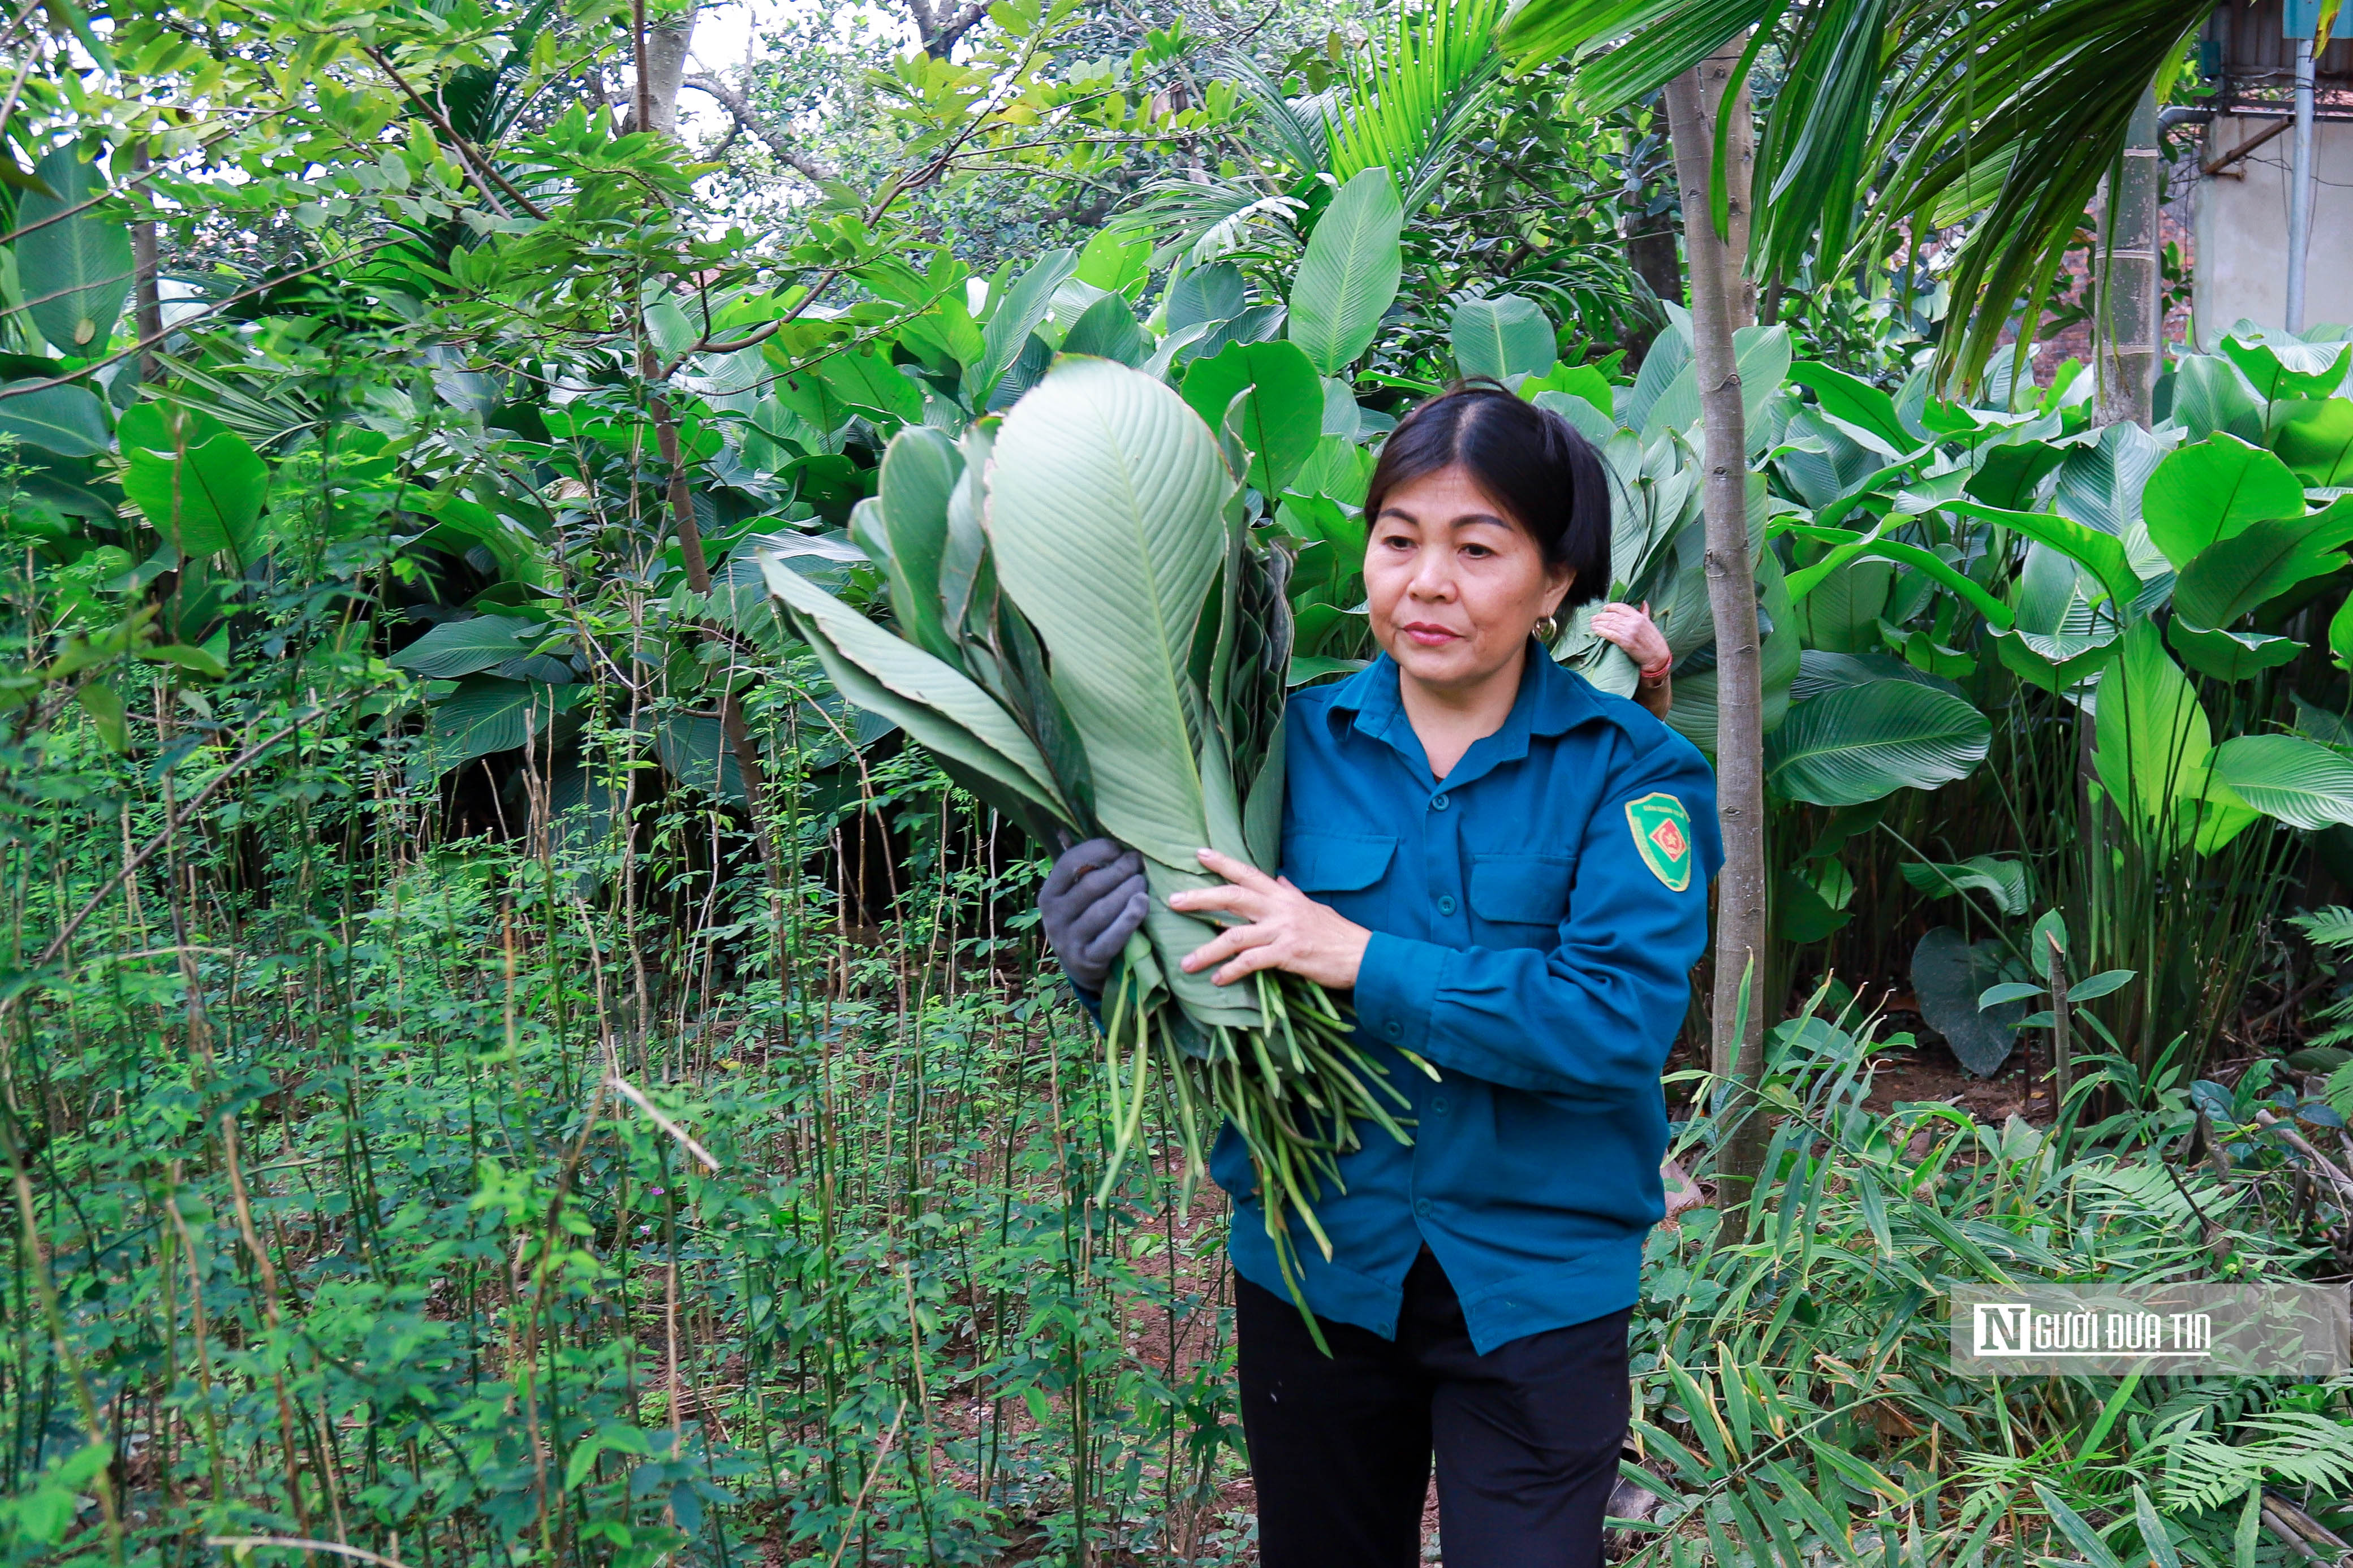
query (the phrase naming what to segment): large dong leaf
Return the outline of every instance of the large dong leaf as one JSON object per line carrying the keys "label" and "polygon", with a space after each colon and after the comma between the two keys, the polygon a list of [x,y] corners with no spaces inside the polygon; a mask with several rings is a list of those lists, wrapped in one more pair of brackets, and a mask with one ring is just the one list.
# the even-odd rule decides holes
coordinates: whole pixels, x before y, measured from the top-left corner
{"label": "large dong leaf", "polygon": [[956,641],[943,621],[941,577],[948,534],[947,510],[951,495],[962,474],[962,455],[945,434],[927,426],[911,426],[893,437],[885,451],[869,525],[879,524],[886,550],[878,558],[890,586],[892,606],[905,637],[951,663],[960,662]]}
{"label": "large dong leaf", "polygon": [[2060,464],[2053,489],[2053,505],[2059,513],[2096,531],[2121,538],[2141,514],[2146,486],[2168,453],[2167,446],[2128,420],[2104,426],[2094,443],[2072,447]]}
{"label": "large dong leaf", "polygon": [[210,415],[174,404],[151,402],[133,408],[119,422],[118,436],[125,459],[122,489],[154,529],[187,557],[203,557],[228,550],[242,563],[254,559],[259,541],[258,526],[269,479],[267,466],[248,444]]}
{"label": "large dong leaf", "polygon": [[1821,412],[1875,437],[1889,456],[1913,451],[1918,444],[1901,422],[1894,398],[1885,390],[1825,364],[1810,361],[1793,363],[1787,379],[1815,393]]}
{"label": "large dong leaf", "polygon": [[2211,737],[2210,722],[2185,675],[2166,653],[2156,624],[2144,621],[2126,630],[2119,660],[2102,676],[2095,724],[2094,765],[2100,783],[2136,831],[2150,842],[2168,843],[2188,828],[2190,815],[2179,803],[2196,799],[2204,790]]}
{"label": "large dong leaf", "polygon": [[2185,567],[2207,547],[2258,521],[2300,518],[2306,508],[2299,478],[2276,456],[2224,432],[2168,455],[2150,476],[2141,496],[2142,515],[2151,538],[2177,569]]}
{"label": "large dong leaf", "polygon": [[1986,894],[1998,912],[2014,917],[2027,912],[2031,904],[2031,882],[2025,861],[1981,855],[1958,863],[1904,862],[1898,868],[1908,884],[1931,898],[1974,893]]}
{"label": "large dong leaf", "polygon": [[1183,398],[1212,430],[1222,427],[1238,397],[1242,400],[1235,422],[1251,455],[1247,481],[1266,496],[1276,496],[1292,481],[1322,438],[1325,398],[1322,382],[1302,351],[1292,342],[1230,343],[1210,357],[1193,360],[1183,379]]}
{"label": "large dong leaf", "polygon": [[1140,233],[1107,227],[1098,230],[1081,252],[1073,276],[1077,280],[1104,290],[1131,297],[1139,292],[1149,279],[1152,245],[1148,237]]}
{"label": "large dong leaf", "polygon": [[[1787,379],[1791,359],[1791,340],[1785,325],[1738,328],[1734,334],[1736,363],[1742,388],[1745,425],[1752,455],[1762,451],[1770,437],[1771,428],[1762,417],[1767,404]],[[1641,438],[1647,445],[1666,430],[1689,430],[1702,416],[1695,360],[1686,360],[1642,416]]]}
{"label": "large dong leaf", "polygon": [[2353,346],[2340,342],[2313,343],[2242,337],[2234,333],[2224,338],[2221,352],[2244,374],[2258,396],[2268,402],[2324,399],[2338,395],[2345,387],[2348,368],[2353,366]]}
{"label": "large dong leaf", "polygon": [[1022,353],[1033,331],[1045,319],[1056,291],[1078,268],[1077,253],[1059,248],[1042,255],[1008,289],[983,331],[984,352],[981,363],[968,371],[966,387],[976,406],[984,406],[997,384]]}
{"label": "large dong leaf", "polygon": [[1152,379],[1107,361],[1065,360],[1005,419],[995,446],[986,521],[1000,583],[1043,637],[1053,664],[1053,678],[1097,773],[1099,815],[1107,831],[1168,867],[1190,868],[1208,831],[1197,757],[1203,716],[1187,667],[1197,626],[1228,546],[1219,510],[1231,484],[1214,438],[1177,395]]}
{"label": "large dong leaf", "polygon": [[[1658,335],[1644,356],[1632,386],[1615,392],[1613,414],[1619,424],[1630,432],[1641,432],[1650,427],[1650,412],[1694,361],[1689,331],[1672,321]],[[1685,425],[1697,416],[1695,412],[1681,422]],[[1650,441],[1646,437],[1641,445],[1647,449]]]}
{"label": "large dong leaf", "polygon": [[738,759],[726,739],[722,722],[715,715],[687,715],[664,720],[654,727],[653,749],[663,768],[679,783],[718,799],[743,806],[751,804]]}
{"label": "large dong leaf", "polygon": [[2337,398],[2307,405],[2286,419],[2276,438],[2276,450],[2297,479],[2314,487],[2353,487],[2353,400]]}
{"label": "large dong leaf", "polygon": [[1336,374],[1364,353],[1398,292],[1402,272],[1401,235],[1404,209],[1388,169],[1373,166],[1355,174],[1342,188],[1314,228],[1296,274],[1289,301],[1288,336],[1300,346],[1321,374]]}
{"label": "large dong leaf", "polygon": [[2203,627],[2223,627],[2301,583],[2329,574],[2346,565],[2344,548],[2353,542],[2353,498],[2340,498],[2325,510],[2299,518],[2265,520],[2253,523],[2201,551],[2179,574],[2172,599],[2177,613]]}
{"label": "large dong leaf", "polygon": [[2236,681],[2250,679],[2262,670],[2285,665],[2305,650],[2306,645],[2293,637],[2270,634],[2200,628],[2177,615],[2166,628],[2168,640],[2190,668],[2221,680]]}
{"label": "large dong leaf", "polygon": [[797,574],[776,551],[763,551],[762,563],[770,588],[785,604],[797,629],[812,646],[835,685],[852,703],[900,724],[920,743],[1023,800],[1031,801],[1066,826],[1078,826],[1062,792],[1027,734],[982,689],[937,658],[879,627]]}
{"label": "large dong leaf", "polygon": [[2257,811],[2299,828],[2316,829],[2334,824],[2353,824],[2353,760],[2301,735],[2268,734],[2234,737],[2216,748],[2212,761],[2212,775]]}
{"label": "large dong leaf", "polygon": [[[1234,800],[1232,779],[1204,780],[1202,755],[1219,756],[1190,658],[1205,603],[1230,549],[1222,512],[1233,485],[1214,437],[1179,396],[1155,378],[1104,360],[1065,359],[1007,416],[997,438],[988,483],[987,526],[1000,584],[1047,644],[1055,688],[1087,752],[1100,823],[1110,835],[1145,854],[1155,899],[1147,930],[1164,959],[1182,954],[1214,934],[1208,924],[1166,909],[1167,892],[1207,884],[1195,853],[1205,845],[1246,858],[1237,813],[1211,811],[1212,799]],[[1256,1009],[1167,963],[1165,980],[1198,1018],[1254,1021]]]}
{"label": "large dong leaf", "polygon": [[1552,322],[1535,302],[1518,295],[1505,294],[1469,300],[1454,309],[1449,325],[1458,372],[1465,377],[1487,377],[1498,380],[1543,374],[1555,361],[1555,333]]}
{"label": "large dong leaf", "polygon": [[537,631],[540,624],[522,617],[488,615],[439,624],[387,660],[391,665],[427,679],[454,679],[491,669],[527,652],[526,634]]}
{"label": "large dong leaf", "polygon": [[427,755],[424,764],[427,775],[436,777],[476,758],[523,746],[533,734],[543,732],[568,697],[542,683],[477,675],[459,681],[453,691],[431,706]]}
{"label": "large dong leaf", "polygon": [[2193,442],[2224,430],[2251,441],[2263,438],[2264,423],[2263,408],[2234,365],[2220,355],[2184,354],[2177,361],[2171,417],[2182,424]]}
{"label": "large dong leaf", "polygon": [[1983,1078],[2000,1068],[2013,1047],[2017,1025],[2027,1010],[2024,1000],[2010,1001],[1981,1011],[1978,1000],[1984,990],[2001,977],[2000,944],[1989,940],[1970,943],[1951,927],[1938,926],[1926,932],[1915,946],[1911,965],[1913,986],[1924,1019],[1942,1035],[1966,1070]]}
{"label": "large dong leaf", "polygon": [[836,396],[848,407],[871,412],[902,423],[920,418],[924,396],[919,384],[901,373],[887,354],[869,346],[836,353],[823,362],[820,374]]}
{"label": "large dong leaf", "polygon": [[1238,268],[1229,262],[1217,262],[1187,271],[1169,284],[1162,306],[1163,325],[1170,338],[1192,327],[1207,327],[1239,317],[1248,307],[1248,285]]}
{"label": "large dong leaf", "polygon": [[2089,570],[2120,613],[2137,600],[2143,585],[2132,569],[2125,545],[2118,538],[2054,513],[2009,510],[1969,500],[1956,500],[1944,502],[1942,509],[2011,530],[2044,545]]}
{"label": "large dong leaf", "polygon": [[1071,325],[1063,343],[1064,352],[1113,359],[1129,365],[1140,365],[1151,357],[1152,342],[1138,326],[1125,296],[1108,292],[1092,302]]}
{"label": "large dong leaf", "polygon": [[1933,789],[1968,775],[1987,753],[1991,728],[1985,715],[1964,699],[1943,689],[1907,680],[1878,680],[1837,689],[1791,708],[1786,721],[1767,740],[1767,780],[1787,797],[1828,805],[1859,805],[1881,798],[1903,787]]}
{"label": "large dong leaf", "polygon": [[21,199],[14,226],[23,236],[15,243],[18,279],[27,314],[42,336],[61,353],[93,357],[102,353],[132,288],[134,261],[129,229],[121,221],[85,206],[106,193],[106,180],[69,147],[49,152],[36,170],[56,196],[29,193]]}
{"label": "large dong leaf", "polygon": [[0,387],[0,437],[11,437],[28,444],[68,458],[91,457],[108,451],[110,443],[100,401],[90,391],[80,385],[44,386],[29,381],[13,384],[38,388],[22,392]]}

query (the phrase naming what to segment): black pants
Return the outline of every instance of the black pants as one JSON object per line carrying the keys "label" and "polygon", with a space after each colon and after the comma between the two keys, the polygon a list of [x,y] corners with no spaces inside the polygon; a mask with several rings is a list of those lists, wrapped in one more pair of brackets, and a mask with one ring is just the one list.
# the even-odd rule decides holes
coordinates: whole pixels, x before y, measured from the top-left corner
{"label": "black pants", "polygon": [[1614,1485],[1629,1414],[1628,1309],[1473,1353],[1459,1300],[1433,1256],[1425,1248],[1409,1274],[1395,1342],[1352,1325],[1320,1321],[1333,1356],[1318,1352],[1292,1300],[1237,1278],[1237,1335],[1241,1410],[1256,1490],[1262,1568],[1409,1568],[1419,1561],[1421,1520],[1434,1446],[1445,1568],[1594,1568],[1600,1563],[1605,1505]]}

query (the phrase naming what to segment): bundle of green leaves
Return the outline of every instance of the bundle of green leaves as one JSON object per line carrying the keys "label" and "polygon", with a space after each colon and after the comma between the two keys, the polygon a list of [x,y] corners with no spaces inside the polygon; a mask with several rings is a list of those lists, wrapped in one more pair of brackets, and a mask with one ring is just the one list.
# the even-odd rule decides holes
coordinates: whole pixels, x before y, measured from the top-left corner
{"label": "bundle of green leaves", "polygon": [[888,446],[877,491],[852,517],[852,536],[883,573],[896,632],[868,620],[796,571],[793,541],[773,540],[761,554],[768,583],[846,698],[903,726],[955,779],[1055,849],[1102,834],[1141,852],[1153,898],[1145,926],[1128,942],[1104,1000],[1105,1040],[1119,1127],[1106,1191],[1138,1127],[1155,1057],[1174,1090],[1192,1180],[1201,1172],[1204,1110],[1214,1105],[1243,1136],[1257,1170],[1269,1232],[1293,1270],[1292,1214],[1330,1257],[1312,1201],[1364,1120],[1402,1142],[1403,1095],[1350,1040],[1350,1026],[1320,986],[1293,975],[1261,972],[1252,986],[1220,987],[1175,962],[1215,935],[1214,926],[1166,907],[1170,892],[1213,884],[1196,857],[1205,845],[1271,871],[1277,862],[1282,803],[1282,711],[1292,643],[1288,553],[1250,526],[1241,483],[1250,455],[1156,378],[1107,360],[1068,354],[998,421],[983,421],[957,442],[923,426],[904,429]]}

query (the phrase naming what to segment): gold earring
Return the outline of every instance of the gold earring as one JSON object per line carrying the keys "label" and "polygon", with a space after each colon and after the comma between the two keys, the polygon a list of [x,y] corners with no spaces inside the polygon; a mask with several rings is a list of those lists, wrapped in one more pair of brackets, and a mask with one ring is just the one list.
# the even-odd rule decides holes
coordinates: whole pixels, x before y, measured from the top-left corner
{"label": "gold earring", "polygon": [[1553,615],[1548,614],[1537,619],[1533,627],[1534,635],[1542,642],[1549,646],[1559,635],[1558,622]]}

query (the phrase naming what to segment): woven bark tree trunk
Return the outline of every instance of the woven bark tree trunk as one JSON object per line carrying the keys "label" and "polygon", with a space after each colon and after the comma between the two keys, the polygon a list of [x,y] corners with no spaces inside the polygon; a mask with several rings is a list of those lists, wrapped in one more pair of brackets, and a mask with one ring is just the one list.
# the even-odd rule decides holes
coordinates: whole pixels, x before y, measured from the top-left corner
{"label": "woven bark tree trunk", "polygon": [[2127,421],[2151,428],[2161,332],[2161,292],[2159,217],[2162,175],[2156,97],[2153,90],[2144,93],[2131,118],[2118,172],[2111,180],[2101,211],[2101,253],[2096,259],[2102,282],[2098,296],[2094,422],[2102,426]]}

